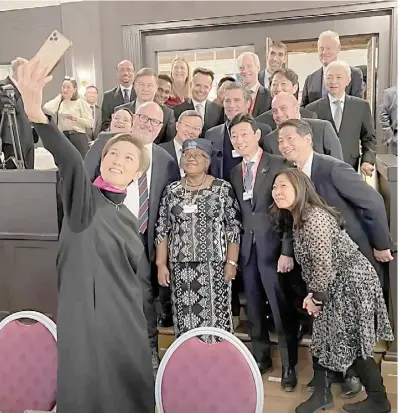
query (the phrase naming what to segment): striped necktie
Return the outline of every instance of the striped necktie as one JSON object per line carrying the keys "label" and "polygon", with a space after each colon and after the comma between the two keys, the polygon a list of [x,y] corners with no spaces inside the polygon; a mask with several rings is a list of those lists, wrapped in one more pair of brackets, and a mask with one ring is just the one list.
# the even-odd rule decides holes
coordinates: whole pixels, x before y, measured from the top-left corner
{"label": "striped necktie", "polygon": [[138,179],[139,193],[139,233],[144,234],[148,226],[148,215],[149,203],[148,190],[147,177],[146,173]]}

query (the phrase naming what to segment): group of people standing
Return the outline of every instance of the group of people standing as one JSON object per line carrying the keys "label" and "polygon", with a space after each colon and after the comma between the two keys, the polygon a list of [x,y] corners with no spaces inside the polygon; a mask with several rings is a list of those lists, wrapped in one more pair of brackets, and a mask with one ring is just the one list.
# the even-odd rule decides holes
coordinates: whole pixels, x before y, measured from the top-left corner
{"label": "group of people standing", "polygon": [[[233,332],[232,292],[236,277],[243,277],[254,357],[262,374],[272,370],[269,327],[264,310],[266,300],[270,304],[278,340],[282,367],[281,388],[292,392],[297,385],[298,339],[297,313],[289,301],[289,285],[304,285],[303,307],[314,319],[311,349],[315,376],[309,385],[314,394],[297,408],[296,413],[314,413],[333,404],[330,387],[337,374],[344,375],[348,386],[358,376],[368,394],[366,401],[344,405],[346,413],[387,413],[391,410],[379,370],[371,356],[376,340],[393,340],[382,289],[382,264],[392,260],[388,222],[382,197],[357,173],[372,175],[374,162],[374,129],[368,127],[367,106],[348,95],[352,69],[336,59],[323,65],[322,74],[327,93],[310,108],[300,108],[295,96],[298,86],[294,72],[274,65],[284,44],[275,44],[267,58],[267,70],[261,73],[258,56],[246,52],[237,59],[244,84],[226,78],[219,97],[223,106],[206,101],[215,75],[205,68],[196,68],[191,82],[189,64],[178,58],[173,64],[170,88],[148,67],[135,73],[129,61],[118,64],[120,87],[105,93],[102,110],[102,131],[88,151],[73,140],[89,126],[89,106],[72,97],[77,89],[70,79],[63,82],[62,96],[42,106],[42,89],[51,79],[39,61],[24,62],[19,66],[17,82],[27,116],[46,147],[53,155],[61,175],[60,190],[65,217],[61,232],[58,265],[60,280],[58,319],[59,366],[57,404],[60,411],[108,412],[114,410],[154,413],[154,378],[159,364],[155,296],[159,294],[165,307],[170,304],[176,336],[199,326],[214,326]],[[345,133],[353,134],[348,143],[343,133],[349,108],[359,126]],[[335,35],[319,37],[320,55],[330,54],[331,46],[321,48],[322,42],[336,41]],[[307,96],[315,96],[315,79],[306,81]],[[330,121],[322,117],[326,107],[332,112]],[[350,396],[356,392],[350,387],[342,390]]]}

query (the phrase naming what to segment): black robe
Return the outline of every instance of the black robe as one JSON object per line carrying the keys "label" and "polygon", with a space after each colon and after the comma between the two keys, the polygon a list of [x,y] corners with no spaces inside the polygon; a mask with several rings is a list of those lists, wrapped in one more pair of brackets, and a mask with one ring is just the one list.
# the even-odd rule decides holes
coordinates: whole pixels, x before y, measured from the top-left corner
{"label": "black robe", "polygon": [[80,154],[54,124],[33,124],[42,140],[44,147],[52,153],[61,175],[61,196],[65,215],[61,233],[57,266],[60,282],[57,324],[58,328],[58,358],[57,411],[61,413],[98,413],[121,412],[153,413],[155,408],[151,353],[143,304],[150,289],[150,273],[143,246],[139,239],[136,219],[123,203],[124,195],[102,191],[93,186],[86,174]]}

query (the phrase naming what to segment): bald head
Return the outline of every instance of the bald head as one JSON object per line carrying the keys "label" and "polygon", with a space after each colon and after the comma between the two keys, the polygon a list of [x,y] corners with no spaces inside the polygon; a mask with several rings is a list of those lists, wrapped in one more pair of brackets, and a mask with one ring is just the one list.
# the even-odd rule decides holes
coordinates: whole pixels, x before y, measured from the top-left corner
{"label": "bald head", "polygon": [[272,102],[272,113],[274,121],[278,126],[282,122],[289,119],[299,119],[300,115],[299,108],[300,110],[299,104],[295,96],[286,92],[282,92],[275,96]]}
{"label": "bald head", "polygon": [[133,63],[127,60],[122,60],[117,66],[117,72],[120,84],[125,87],[127,88],[131,86],[133,84],[135,75]]}
{"label": "bald head", "polygon": [[134,117],[132,132],[142,139],[144,144],[148,144],[153,142],[158,136],[163,124],[163,110],[157,103],[153,102],[147,102],[139,106]]}

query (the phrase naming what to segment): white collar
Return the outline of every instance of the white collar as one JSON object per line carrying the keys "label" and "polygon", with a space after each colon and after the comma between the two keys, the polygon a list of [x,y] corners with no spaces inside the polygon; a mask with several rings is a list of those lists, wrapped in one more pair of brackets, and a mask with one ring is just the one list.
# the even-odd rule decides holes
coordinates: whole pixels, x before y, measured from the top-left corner
{"label": "white collar", "polygon": [[206,103],[207,100],[202,101],[204,102],[199,102],[195,100],[192,97],[191,99],[192,103],[195,109],[197,105],[203,105],[201,106],[205,107]]}
{"label": "white collar", "polygon": [[251,162],[252,162],[256,163],[258,159],[260,151],[261,151],[261,148],[258,148],[257,152],[255,154],[248,163],[245,159],[244,162],[246,165]]}
{"label": "white collar", "polygon": [[260,83],[258,82],[252,87],[248,89],[255,93],[257,93],[260,86]]}
{"label": "white collar", "polygon": [[133,85],[131,85],[128,87],[127,87],[120,85],[120,87],[121,91],[128,90],[129,90],[130,93],[132,90]]}
{"label": "white collar", "polygon": [[177,151],[182,151],[182,143],[181,145],[175,137],[174,140],[174,145],[177,153],[179,152]]}
{"label": "white collar", "polygon": [[344,92],[341,98],[336,98],[332,97],[328,92],[329,101],[332,103],[337,102],[335,101],[339,101],[343,103],[344,105],[346,96],[345,92]]}
{"label": "white collar", "polygon": [[310,178],[311,178],[311,174],[313,159],[314,153],[312,150],[311,153],[309,157],[304,165],[302,169],[302,173],[303,172]]}

